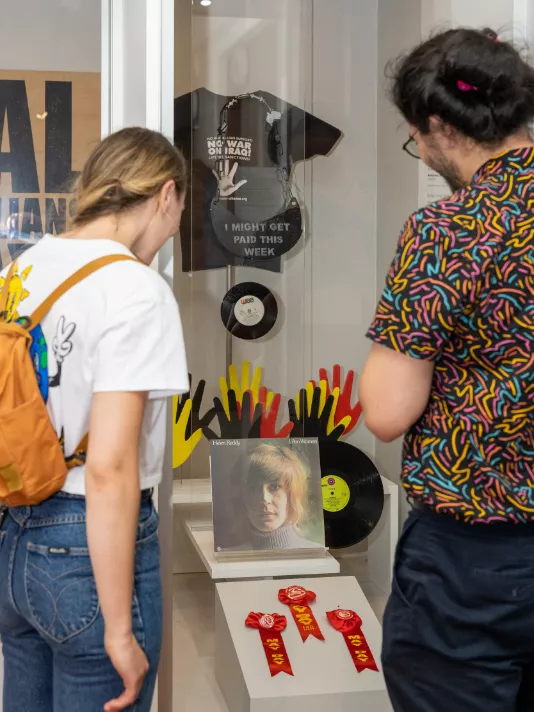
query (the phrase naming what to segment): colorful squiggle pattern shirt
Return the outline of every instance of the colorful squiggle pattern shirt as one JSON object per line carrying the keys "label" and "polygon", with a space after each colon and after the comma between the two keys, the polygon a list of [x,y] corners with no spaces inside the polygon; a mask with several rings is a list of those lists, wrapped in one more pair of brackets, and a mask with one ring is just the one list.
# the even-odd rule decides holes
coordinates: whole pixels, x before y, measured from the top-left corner
{"label": "colorful squiggle pattern shirt", "polygon": [[503,521],[520,523],[534,521],[534,149],[519,149],[494,158],[482,167],[469,187],[412,215],[405,226],[368,336],[376,342],[419,359],[435,360],[435,368],[429,403],[424,414],[405,436],[402,481],[410,496],[436,510],[473,523]]}

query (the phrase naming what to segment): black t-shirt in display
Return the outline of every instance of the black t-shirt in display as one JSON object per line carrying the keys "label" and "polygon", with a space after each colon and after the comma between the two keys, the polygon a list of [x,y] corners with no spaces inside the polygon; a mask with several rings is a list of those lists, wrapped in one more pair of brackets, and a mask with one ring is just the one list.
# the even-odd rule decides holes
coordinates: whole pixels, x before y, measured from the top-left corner
{"label": "black t-shirt in display", "polygon": [[[293,165],[299,161],[329,153],[342,135],[340,130],[267,92],[256,92],[238,97],[221,96],[203,88],[175,99],[174,137],[176,145],[182,149],[190,165],[191,185],[181,225],[182,270],[186,272],[247,264],[273,271],[280,271],[280,257],[268,258],[272,254],[281,254],[280,250],[267,249],[272,238],[265,236],[265,230],[279,228],[293,243],[300,235],[300,209],[291,188],[290,178]],[[224,239],[227,229],[237,230],[241,241],[256,240],[257,250],[242,252]]]}

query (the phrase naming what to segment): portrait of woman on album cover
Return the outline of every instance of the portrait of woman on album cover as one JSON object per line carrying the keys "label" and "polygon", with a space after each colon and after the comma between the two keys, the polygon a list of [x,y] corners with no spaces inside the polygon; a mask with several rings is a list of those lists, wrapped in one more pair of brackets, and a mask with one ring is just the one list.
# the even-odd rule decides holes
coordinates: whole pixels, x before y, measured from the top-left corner
{"label": "portrait of woman on album cover", "polygon": [[324,526],[321,499],[320,475],[317,443],[306,446],[292,446],[291,441],[277,440],[250,440],[241,442],[241,453],[235,464],[231,464],[232,449],[219,447],[212,455],[212,477],[215,551],[236,551],[269,552],[324,548]]}

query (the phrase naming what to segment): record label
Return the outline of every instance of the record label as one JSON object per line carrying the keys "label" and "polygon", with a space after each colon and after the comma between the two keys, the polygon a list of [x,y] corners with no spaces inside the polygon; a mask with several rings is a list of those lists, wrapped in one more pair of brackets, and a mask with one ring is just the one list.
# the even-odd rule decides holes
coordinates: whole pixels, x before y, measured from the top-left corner
{"label": "record label", "polygon": [[235,317],[239,323],[245,326],[255,326],[261,322],[265,315],[265,308],[262,301],[253,295],[246,295],[242,298],[241,298],[235,306],[234,311]]}
{"label": "record label", "polygon": [[262,285],[255,282],[245,282],[236,285],[226,293],[221,305],[221,318],[225,327],[233,336],[246,340],[257,339],[269,333],[276,323],[278,312],[277,302],[272,292]]}
{"label": "record label", "polygon": [[323,508],[326,546],[333,549],[353,546],[367,538],[378,524],[382,514],[384,502],[384,492],[381,478],[374,464],[365,454],[355,447],[345,442],[325,440],[319,442],[322,478]]}
{"label": "record label", "polygon": [[345,509],[349,502],[350,498],[350,489],[344,478],[328,475],[322,477],[322,484],[323,506],[324,510],[331,512],[339,512]]}

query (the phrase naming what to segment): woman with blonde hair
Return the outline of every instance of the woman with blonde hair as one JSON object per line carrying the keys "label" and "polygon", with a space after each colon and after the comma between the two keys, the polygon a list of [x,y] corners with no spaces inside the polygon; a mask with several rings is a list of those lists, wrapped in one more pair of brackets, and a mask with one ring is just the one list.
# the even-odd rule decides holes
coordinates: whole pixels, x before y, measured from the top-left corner
{"label": "woman with blonde hair", "polygon": [[67,290],[32,331],[31,353],[41,393],[63,449],[69,471],[61,492],[33,507],[11,507],[0,514],[0,633],[4,648],[4,712],[86,712],[128,710],[149,712],[156,679],[162,635],[162,606],[159,567],[158,518],[152,500],[152,490],[161,479],[165,436],[165,397],[189,390],[180,316],[172,291],[150,265],[160,248],[179,228],[186,186],[186,167],[182,155],[159,133],[132,127],[110,136],[98,145],[86,163],[76,186],[76,208],[71,231],[58,237],[47,235],[18,259],[8,277],[7,319],[23,321],[59,287],[80,269],[102,258],[108,263]]}
{"label": "woman with blonde hair", "polygon": [[300,529],[307,519],[308,479],[309,475],[307,467],[302,458],[290,447],[267,444],[262,444],[255,448],[249,457],[243,484],[245,508],[247,517],[247,541],[238,549],[263,550],[317,548],[318,544],[303,538]]}

